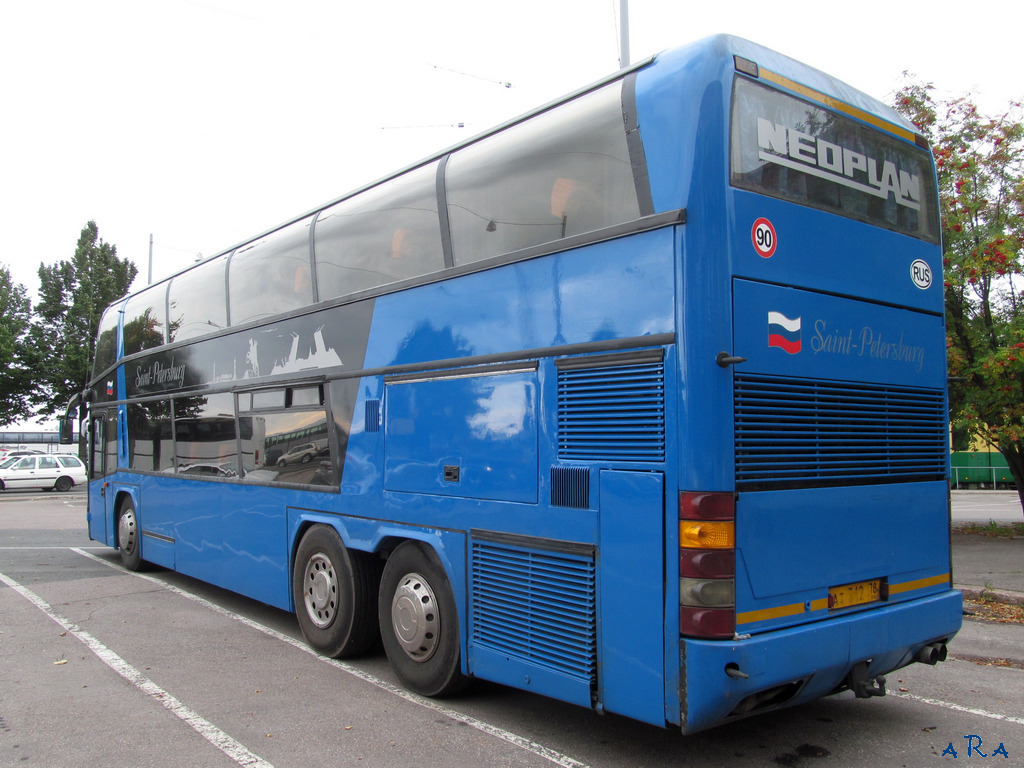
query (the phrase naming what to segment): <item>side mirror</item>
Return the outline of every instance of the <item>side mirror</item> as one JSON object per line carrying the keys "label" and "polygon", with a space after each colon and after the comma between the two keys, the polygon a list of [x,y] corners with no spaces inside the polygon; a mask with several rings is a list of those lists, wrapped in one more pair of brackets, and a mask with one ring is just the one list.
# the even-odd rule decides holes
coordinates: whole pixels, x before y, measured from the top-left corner
{"label": "side mirror", "polygon": [[74,419],[68,416],[60,417],[59,424],[59,443],[62,445],[70,445],[74,443]]}

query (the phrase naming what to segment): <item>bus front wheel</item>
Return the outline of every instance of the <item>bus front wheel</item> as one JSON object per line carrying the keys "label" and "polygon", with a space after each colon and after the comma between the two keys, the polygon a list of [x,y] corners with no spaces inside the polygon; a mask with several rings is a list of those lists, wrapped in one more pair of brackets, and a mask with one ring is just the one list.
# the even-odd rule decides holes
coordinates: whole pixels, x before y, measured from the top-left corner
{"label": "bus front wheel", "polygon": [[126,498],[120,507],[117,524],[118,546],[122,563],[129,571],[139,571],[142,565],[138,520],[133,502],[130,498]]}
{"label": "bus front wheel", "polygon": [[320,653],[333,658],[352,656],[368,651],[377,641],[378,636],[375,594],[379,583],[380,569],[379,560],[371,554],[347,549],[334,529],[324,525],[316,525],[309,529],[301,540],[296,555],[293,576],[293,597],[299,626],[309,645]]}
{"label": "bus front wheel", "polygon": [[417,542],[409,541],[399,546],[386,562],[381,582],[379,609],[381,637],[390,663],[396,674],[407,688],[422,695],[436,697],[455,693],[469,682],[461,671],[459,623],[454,599],[447,575],[433,550]]}

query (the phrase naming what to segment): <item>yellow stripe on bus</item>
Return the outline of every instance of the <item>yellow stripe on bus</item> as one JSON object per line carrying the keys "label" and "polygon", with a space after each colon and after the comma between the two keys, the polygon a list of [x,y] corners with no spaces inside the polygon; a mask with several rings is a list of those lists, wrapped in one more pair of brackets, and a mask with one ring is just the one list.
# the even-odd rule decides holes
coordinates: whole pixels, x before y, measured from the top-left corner
{"label": "yellow stripe on bus", "polygon": [[823,598],[805,603],[792,604],[737,614],[737,624],[745,624],[796,615],[802,613],[828,609],[828,598]]}
{"label": "yellow stripe on bus", "polygon": [[[760,610],[745,612],[737,614],[736,619],[737,625],[746,624],[798,615],[805,612],[824,610],[828,608],[828,598],[823,598],[804,603],[796,603]],[[889,594],[893,595],[948,583],[951,576],[947,573],[907,582],[889,585]]]}
{"label": "yellow stripe on bus", "polygon": [[944,584],[948,584],[950,579],[950,573],[935,576],[902,583],[889,585],[889,595],[897,594],[937,585]]}
{"label": "yellow stripe on bus", "polygon": [[831,108],[868,123],[880,129],[898,136],[912,143],[916,143],[916,134],[884,119],[791,80],[783,76],[761,67],[760,74],[762,78],[809,98],[813,99]]}
{"label": "yellow stripe on bus", "polygon": [[737,614],[736,619],[737,624],[744,624],[791,616],[803,613],[805,610],[805,603],[798,603],[771,608],[741,613]]}

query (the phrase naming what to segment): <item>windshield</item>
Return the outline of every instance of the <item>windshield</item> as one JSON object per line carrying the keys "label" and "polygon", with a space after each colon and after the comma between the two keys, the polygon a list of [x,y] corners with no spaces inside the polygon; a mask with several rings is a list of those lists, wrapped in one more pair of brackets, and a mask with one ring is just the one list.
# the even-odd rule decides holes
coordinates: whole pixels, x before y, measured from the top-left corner
{"label": "windshield", "polygon": [[819,106],[738,76],[733,93],[731,171],[732,185],[824,210],[937,243],[938,227],[933,170],[929,153],[905,141]]}

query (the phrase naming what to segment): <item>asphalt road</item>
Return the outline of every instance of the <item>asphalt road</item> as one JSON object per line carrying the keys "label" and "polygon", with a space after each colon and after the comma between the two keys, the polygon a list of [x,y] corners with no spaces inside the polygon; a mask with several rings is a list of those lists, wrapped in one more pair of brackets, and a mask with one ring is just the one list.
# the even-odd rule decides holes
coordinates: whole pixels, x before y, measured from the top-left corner
{"label": "asphalt road", "polygon": [[490,684],[478,683],[457,698],[432,702],[404,692],[397,684],[381,652],[346,664],[323,659],[305,649],[293,616],[161,569],[135,575],[121,569],[115,552],[86,540],[84,494],[2,493],[0,503],[0,766],[225,766],[450,766],[457,768],[488,766],[780,766],[932,766],[956,752],[958,765],[1024,765],[1024,671],[952,660],[934,667],[915,665],[889,676],[889,696],[860,702],[846,693],[805,706],[763,715],[689,737]]}
{"label": "asphalt road", "polygon": [[984,524],[993,521],[1000,524],[1024,522],[1021,504],[1018,494],[1014,491],[955,491],[951,493],[953,519],[955,523],[970,522]]}

